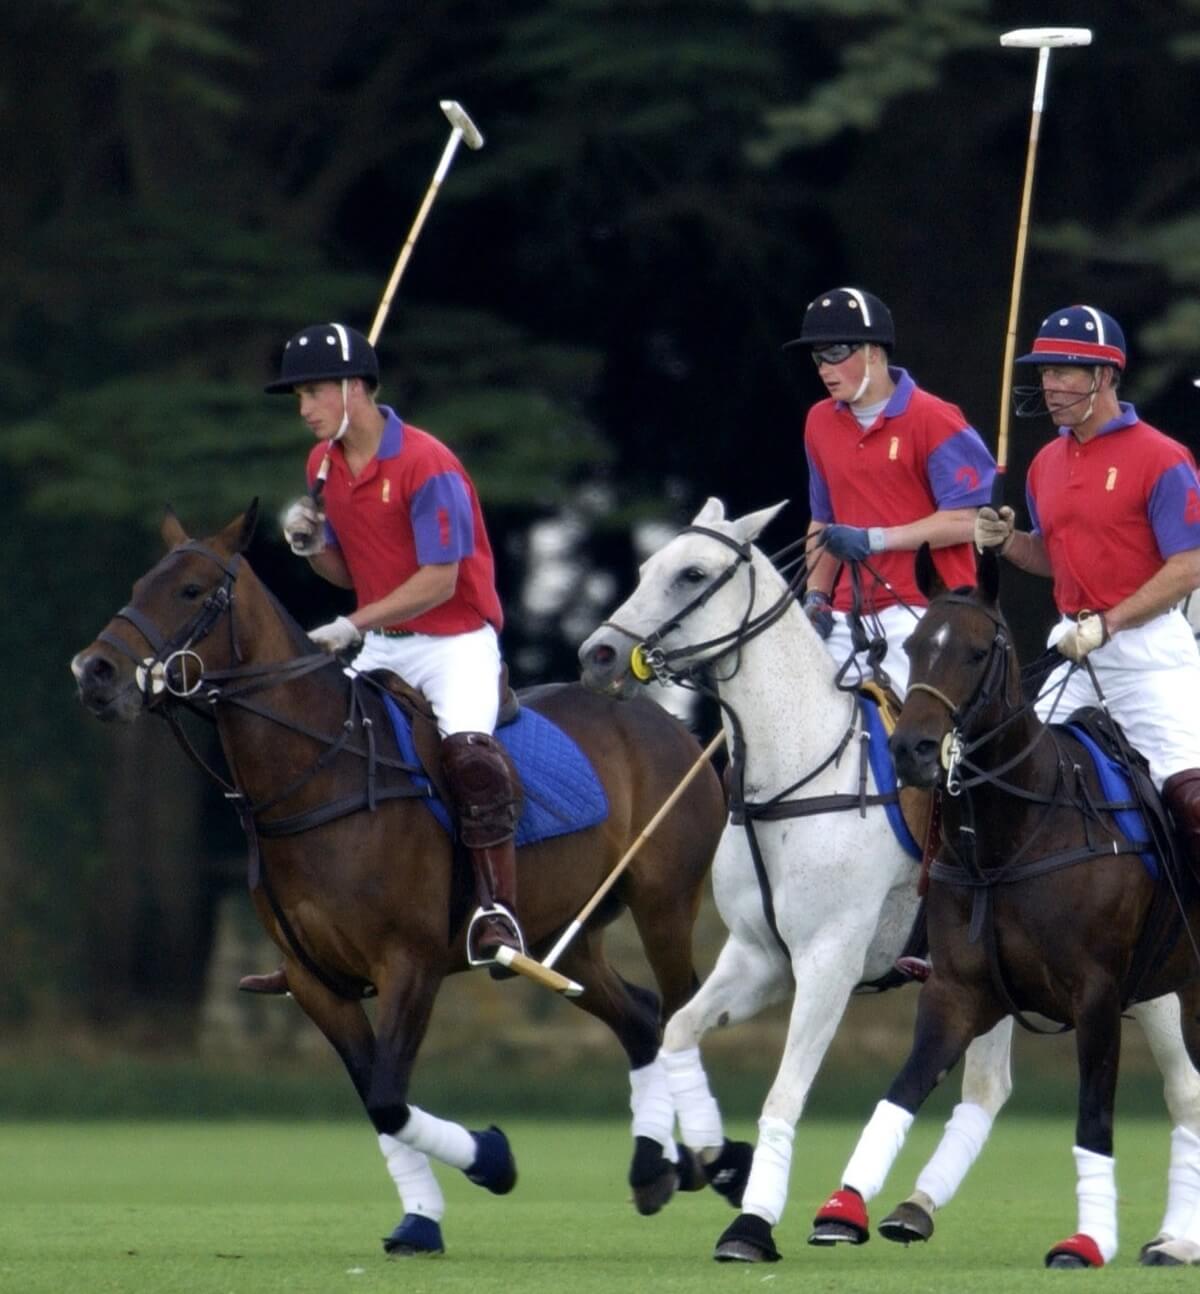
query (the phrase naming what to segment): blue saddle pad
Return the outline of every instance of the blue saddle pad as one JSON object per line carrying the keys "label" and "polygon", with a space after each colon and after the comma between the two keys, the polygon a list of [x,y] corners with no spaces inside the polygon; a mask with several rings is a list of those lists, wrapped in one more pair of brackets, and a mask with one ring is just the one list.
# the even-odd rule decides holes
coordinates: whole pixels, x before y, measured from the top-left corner
{"label": "blue saddle pad", "polygon": [[[523,705],[515,721],[497,730],[495,735],[507,751],[519,771],[524,795],[524,806],[514,839],[518,847],[588,828],[606,820],[609,811],[606,793],[593,767],[573,739],[542,715]],[[384,693],[401,758],[419,768],[409,719],[396,703]],[[446,831],[454,832],[450,812],[435,792],[423,801]],[[431,786],[423,772],[414,774],[414,781],[423,786]]]}
{"label": "blue saddle pad", "polygon": [[[1080,742],[1091,758],[1096,770],[1103,799],[1108,803],[1132,802],[1136,798],[1123,766],[1101,749],[1084,728],[1070,723],[1062,725],[1063,729]],[[1159,873],[1159,859],[1153,848],[1153,839],[1140,809],[1116,810],[1112,815],[1118,828],[1133,845],[1148,847],[1139,855],[1151,877],[1157,880]]]}
{"label": "blue saddle pad", "polygon": [[[868,751],[870,765],[878,792],[886,794],[897,789],[897,779],[888,743],[888,739],[878,705],[873,699],[860,694],[858,698],[866,730],[869,734]],[[917,844],[907,826],[898,802],[884,805],[888,820],[901,847],[914,859],[921,860],[924,850]]]}

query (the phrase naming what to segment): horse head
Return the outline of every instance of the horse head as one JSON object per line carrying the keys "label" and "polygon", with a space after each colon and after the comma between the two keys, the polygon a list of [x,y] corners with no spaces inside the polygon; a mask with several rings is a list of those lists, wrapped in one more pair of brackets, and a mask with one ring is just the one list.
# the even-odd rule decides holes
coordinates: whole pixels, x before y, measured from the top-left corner
{"label": "horse head", "polygon": [[959,756],[959,743],[995,726],[1011,702],[1016,666],[1009,630],[998,605],[999,557],[990,549],[977,558],[977,588],[949,590],[939,576],[928,545],[922,545],[916,560],[917,583],[930,605],[903,646],[911,661],[910,681],[902,713],[890,742],[898,774],[908,786],[933,787],[952,770]]}
{"label": "horse head", "polygon": [[782,606],[788,591],[780,575],[753,543],[765,526],[785,505],[785,501],[735,519],[726,518],[723,502],[710,497],[689,525],[641,565],[636,591],[584,642],[579,651],[582,682],[598,691],[626,697],[655,675],[669,676],[731,652],[761,626],[764,607]]}
{"label": "horse head", "polygon": [[191,540],[173,511],[167,507],[160,530],[168,553],[134,584],[131,599],[87,648],[77,654],[71,662],[80,700],[95,715],[103,720],[130,722],[166,697],[190,697],[206,671],[227,668],[242,657],[233,618],[234,589],[239,573],[247,571],[241,556],[250,543],[258,517],[257,499],[246,511],[205,542]]}

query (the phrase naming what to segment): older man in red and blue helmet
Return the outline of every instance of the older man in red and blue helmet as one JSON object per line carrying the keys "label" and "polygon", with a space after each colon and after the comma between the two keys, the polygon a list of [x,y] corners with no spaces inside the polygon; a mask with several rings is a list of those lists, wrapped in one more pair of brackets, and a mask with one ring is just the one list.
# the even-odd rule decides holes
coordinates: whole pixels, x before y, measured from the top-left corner
{"label": "older man in red and blue helmet", "polygon": [[1178,824],[1187,832],[1194,860],[1200,867],[1200,651],[1178,603],[1200,585],[1200,482],[1190,450],[1140,419],[1132,404],[1118,400],[1118,384],[1126,362],[1125,338],[1116,320],[1093,306],[1077,305],[1052,312],[1043,321],[1031,350],[1016,363],[1036,367],[1041,385],[1017,389],[1019,416],[1048,412],[1059,434],[1034,457],[1025,484],[1031,531],[1015,531],[1012,509],[982,510],[975,526],[978,546],[995,547],[1020,568],[1052,579],[1060,619],[1048,641],[1070,660],[1048,680],[1039,709],[1045,719],[1053,703],[1060,720],[1077,707],[1097,703],[1087,671],[1072,672],[1059,699],[1056,692],[1073,664],[1089,660],[1113,715],[1148,761],[1154,782],[1162,788]]}
{"label": "older man in red and blue helmet", "polygon": [[[309,632],[312,640],[330,653],[358,648],[354,671],[391,670],[425,693],[442,735],[443,764],[463,841],[474,867],[479,905],[468,930],[468,954],[475,963],[493,960],[501,946],[525,951],[515,912],[516,879],[514,833],[522,799],[518,776],[502,746],[494,739],[501,665],[498,634],[504,620],[495,584],[493,556],[476,490],[461,462],[443,443],[375,401],[379,364],[367,337],[346,325],[334,323],[306,327],[285,344],[279,376],[266,392],[295,394],[300,416],[316,439],[307,461],[310,490],[328,457],[321,513],[310,495],[291,505],[283,519],[290,548],[331,584],[355,590],[357,609]],[[246,978],[241,986],[251,991],[283,991],[277,976]]]}
{"label": "older man in red and blue helmet", "polygon": [[[1132,404],[1118,400],[1119,378],[1126,365],[1125,338],[1115,319],[1093,306],[1078,305],[1051,312],[1042,322],[1030,353],[1015,362],[1037,368],[1040,385],[1015,390],[1020,417],[1048,411],[1059,434],[1033,458],[1025,487],[1032,530],[1016,532],[1011,508],[981,510],[975,527],[978,547],[997,547],[1006,558],[1023,569],[1052,579],[1060,620],[1048,639],[1069,660],[1048,679],[1037,707],[1040,717],[1064,720],[1078,707],[1097,704],[1096,692],[1087,671],[1074,668],[1087,659],[1112,715],[1148,760],[1153,780],[1162,790],[1195,867],[1200,868],[1200,650],[1177,603],[1200,584],[1200,483],[1190,451],[1140,419]],[[1182,1124],[1173,1129],[1166,1235],[1175,1238],[1190,1233],[1200,1169],[1200,1139]],[[1116,1251],[1116,1236],[1107,1220],[1117,1201],[1113,1159],[1075,1147],[1080,1197],[1092,1201],[1095,1239],[1106,1261]]]}
{"label": "older man in red and blue helmet", "polygon": [[843,287],[819,295],[807,306],[800,336],[784,347],[808,346],[829,396],[809,410],[804,435],[809,474],[810,544],[820,544],[811,562],[805,608],[835,658],[843,662],[855,652],[847,616],[855,603],[850,573],[838,563],[861,562],[862,615],[874,633],[881,633],[890,643],[884,666],[898,694],[904,696],[909,662],[900,647],[926,603],[916,585],[912,553],[928,542],[942,578],[951,587],[975,582],[971,545],[976,509],[989,500],[996,461],[959,409],[920,388],[904,369],[888,366],[896,335],[891,314],[881,299],[859,288]]}

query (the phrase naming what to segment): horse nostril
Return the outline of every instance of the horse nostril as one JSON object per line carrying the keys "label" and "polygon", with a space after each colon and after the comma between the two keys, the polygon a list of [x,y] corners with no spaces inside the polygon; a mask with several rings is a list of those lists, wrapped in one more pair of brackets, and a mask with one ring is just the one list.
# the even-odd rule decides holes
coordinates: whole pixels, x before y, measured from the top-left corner
{"label": "horse nostril", "polygon": [[606,644],[601,644],[594,647],[591,657],[591,664],[600,667],[608,667],[614,662],[616,655],[615,649],[611,646]]}
{"label": "horse nostril", "polygon": [[921,762],[936,760],[939,750],[939,743],[932,739],[926,738],[917,742],[914,748],[914,755]]}
{"label": "horse nostril", "polygon": [[101,684],[111,682],[115,674],[115,669],[111,662],[102,656],[96,655],[87,660],[84,666],[84,676],[90,683]]}

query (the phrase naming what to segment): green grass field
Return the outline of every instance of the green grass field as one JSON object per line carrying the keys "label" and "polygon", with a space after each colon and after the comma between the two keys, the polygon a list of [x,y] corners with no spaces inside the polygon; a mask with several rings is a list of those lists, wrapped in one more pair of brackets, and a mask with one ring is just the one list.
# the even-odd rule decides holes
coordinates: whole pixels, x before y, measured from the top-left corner
{"label": "green grass field", "polygon": [[[714,1290],[872,1291],[881,1294],[1016,1291],[1047,1283],[1096,1279],[1122,1291],[1196,1285],[1191,1271],[1136,1268],[1136,1252],[1161,1218],[1168,1130],[1165,1120],[1124,1119],[1117,1133],[1123,1251],[1106,1272],[1090,1276],[1044,1272],[1043,1250],[1075,1229],[1071,1129],[1066,1121],[1004,1118],[985,1155],[928,1245],[904,1249],[877,1238],[860,1249],[815,1250],[805,1244],[808,1220],[836,1180],[859,1129],[851,1122],[813,1121],[799,1131],[788,1212],[775,1234],[785,1260],[777,1265],[718,1265],[710,1257],[714,1241],[735,1214],[712,1192],[679,1197],[654,1219],[635,1215],[625,1185],[627,1130],[624,1122],[504,1121],[519,1161],[520,1181],[510,1197],[494,1198],[451,1171],[439,1171],[447,1197],[444,1258],[386,1261],[378,1240],[400,1220],[398,1200],[366,1124],[317,1122],[25,1123],[0,1129],[0,1290],[14,1294],[115,1291],[153,1294],[297,1294],[394,1290],[452,1294]],[[916,1128],[884,1194],[872,1207],[876,1220],[903,1195],[941,1128],[939,1119]],[[729,1131],[749,1138],[753,1129],[742,1123]]]}

